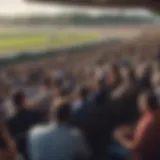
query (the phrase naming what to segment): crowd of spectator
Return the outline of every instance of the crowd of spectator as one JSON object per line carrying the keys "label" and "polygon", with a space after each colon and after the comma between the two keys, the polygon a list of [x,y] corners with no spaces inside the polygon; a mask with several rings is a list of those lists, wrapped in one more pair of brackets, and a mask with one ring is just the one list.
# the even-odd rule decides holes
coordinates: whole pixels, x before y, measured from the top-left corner
{"label": "crowd of spectator", "polygon": [[144,34],[141,38],[131,41],[112,44],[105,46],[80,54],[64,54],[60,56],[40,61],[1,67],[0,86],[0,159],[5,160],[107,160],[160,160],[160,154],[159,148],[160,144],[160,56],[159,39],[156,35],[148,37]]}

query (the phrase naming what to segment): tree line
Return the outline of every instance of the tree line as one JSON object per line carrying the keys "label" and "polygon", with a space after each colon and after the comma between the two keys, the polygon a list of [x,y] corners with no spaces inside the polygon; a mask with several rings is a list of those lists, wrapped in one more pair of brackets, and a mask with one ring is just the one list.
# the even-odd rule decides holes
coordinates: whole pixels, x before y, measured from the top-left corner
{"label": "tree line", "polygon": [[116,24],[121,24],[125,23],[130,24],[136,24],[153,23],[155,19],[152,17],[134,16],[127,16],[122,14],[116,15],[118,14],[112,15],[103,14],[96,16],[95,16],[85,13],[75,13],[71,14],[61,14],[56,16],[48,15],[35,15],[24,17],[8,18],[0,17],[0,22],[2,23],[21,24],[45,24],[70,25],[70,24],[75,25],[97,25]]}

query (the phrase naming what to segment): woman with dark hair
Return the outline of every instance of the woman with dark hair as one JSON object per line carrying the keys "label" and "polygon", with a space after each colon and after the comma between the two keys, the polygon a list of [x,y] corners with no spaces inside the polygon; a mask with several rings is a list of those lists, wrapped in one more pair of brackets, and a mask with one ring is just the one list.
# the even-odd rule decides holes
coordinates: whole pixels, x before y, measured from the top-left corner
{"label": "woman with dark hair", "polygon": [[156,96],[151,92],[145,92],[140,95],[139,100],[139,105],[142,116],[139,121],[136,128],[134,133],[132,132],[131,131],[129,127],[121,127],[115,132],[115,136],[118,141],[126,148],[130,150],[133,153],[132,158],[134,160],[156,160],[160,159],[160,154],[159,150],[160,146],[160,110]]}

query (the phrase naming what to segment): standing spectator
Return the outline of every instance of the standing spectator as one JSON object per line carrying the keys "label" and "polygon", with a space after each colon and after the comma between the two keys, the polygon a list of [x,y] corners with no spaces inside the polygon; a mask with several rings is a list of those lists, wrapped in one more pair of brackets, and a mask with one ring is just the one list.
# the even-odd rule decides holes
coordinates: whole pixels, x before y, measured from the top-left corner
{"label": "standing spectator", "polygon": [[160,109],[156,98],[152,93],[148,92],[141,94],[139,101],[140,109],[142,113],[142,117],[139,121],[134,134],[133,135],[133,139],[132,136],[131,132],[128,127],[123,127],[117,130],[116,134],[116,138],[123,146],[132,151],[133,154],[132,157],[133,160],[156,160],[160,159],[159,147],[160,145]]}
{"label": "standing spectator", "polygon": [[80,132],[73,129],[68,125],[69,123],[70,118],[71,114],[71,108],[70,104],[61,101],[54,105],[53,114],[54,116],[52,117],[54,120],[56,122],[43,128],[36,128],[31,131],[29,137],[29,150],[30,160],[81,160],[85,160],[89,158],[89,150],[85,142],[84,141],[83,137]]}
{"label": "standing spectator", "polygon": [[11,135],[14,139],[17,144],[18,149],[21,154],[27,159],[26,144],[26,140],[29,129],[35,125],[39,123],[43,122],[43,114],[39,112],[36,110],[27,109],[27,106],[25,97],[24,93],[19,91],[20,92],[16,92],[13,96],[13,102],[15,107],[16,113],[11,117],[7,120],[7,126]]}

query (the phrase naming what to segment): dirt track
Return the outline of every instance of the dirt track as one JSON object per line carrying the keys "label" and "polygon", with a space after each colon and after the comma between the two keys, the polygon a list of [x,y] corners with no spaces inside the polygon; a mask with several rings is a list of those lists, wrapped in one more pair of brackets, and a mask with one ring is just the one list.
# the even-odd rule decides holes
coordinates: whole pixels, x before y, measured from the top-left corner
{"label": "dirt track", "polygon": [[32,33],[44,32],[47,34],[52,32],[52,33],[57,31],[61,32],[59,31],[84,32],[96,32],[101,34],[103,36],[101,37],[107,39],[105,38],[111,39],[109,38],[127,39],[133,39],[138,37],[142,34],[151,33],[152,35],[152,31],[154,33],[159,32],[159,26],[147,25],[138,25],[134,26],[123,25],[119,26],[93,26],[88,27],[84,26],[80,27],[70,26],[62,26],[58,27],[52,26],[34,26],[30,27],[24,26],[11,26],[7,27],[3,26],[0,26],[0,31],[3,32],[3,31],[7,33],[23,33],[21,32]]}

